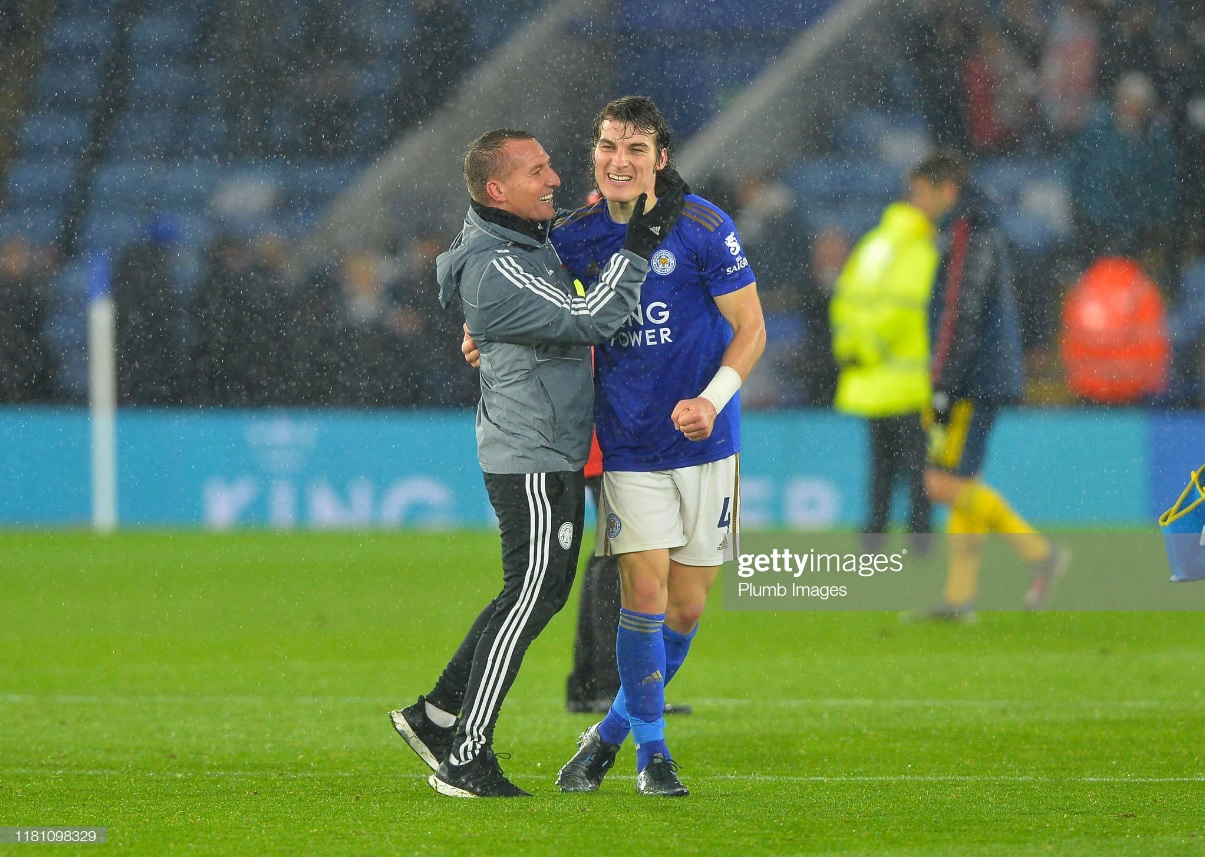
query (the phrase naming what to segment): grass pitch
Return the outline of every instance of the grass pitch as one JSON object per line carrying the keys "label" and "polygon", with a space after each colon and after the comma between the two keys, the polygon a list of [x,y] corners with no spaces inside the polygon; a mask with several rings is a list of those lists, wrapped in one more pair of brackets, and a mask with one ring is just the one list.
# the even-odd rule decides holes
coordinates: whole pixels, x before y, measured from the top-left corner
{"label": "grass pitch", "polygon": [[[717,596],[670,699],[694,704],[695,715],[670,720],[670,741],[692,795],[680,800],[637,798],[630,745],[597,795],[560,795],[552,780],[591,718],[562,711],[575,608],[572,604],[534,644],[502,715],[496,740],[507,774],[536,797],[520,801],[452,800],[430,791],[422,765],[392,731],[385,713],[426,692],[472,618],[499,585],[496,536],[490,533],[414,534],[0,534],[0,825],[107,826],[108,845],[53,846],[55,853],[208,854],[845,854],[1203,854],[1202,681],[1205,677],[1205,620],[1197,613],[986,614],[973,626],[906,625],[892,613],[725,613]],[[32,853],[52,846],[7,845],[4,853]]]}

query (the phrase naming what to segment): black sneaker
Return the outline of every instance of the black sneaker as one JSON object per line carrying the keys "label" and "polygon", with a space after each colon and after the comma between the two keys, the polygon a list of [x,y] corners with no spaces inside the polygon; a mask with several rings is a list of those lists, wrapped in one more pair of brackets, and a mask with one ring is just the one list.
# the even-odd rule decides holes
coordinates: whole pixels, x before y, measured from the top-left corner
{"label": "black sneaker", "polygon": [[613,765],[621,745],[603,742],[598,733],[598,724],[593,724],[579,738],[577,753],[564,765],[558,774],[557,782],[562,792],[592,792],[598,789],[606,773]]}
{"label": "black sneaker", "polygon": [[659,753],[655,753],[652,757],[645,769],[638,774],[636,782],[637,794],[651,796],[663,796],[672,797],[689,795],[688,789],[681,783],[676,773],[679,768],[678,764]]}
{"label": "black sneaker", "polygon": [[1054,583],[1066,573],[1071,561],[1071,552],[1069,548],[1060,545],[1052,547],[1050,555],[1047,559],[1034,565],[1030,585],[1025,597],[1025,605],[1028,610],[1037,610],[1049,595]]}
{"label": "black sneaker", "polygon": [[531,797],[531,794],[516,786],[507,779],[498,763],[496,754],[487,748],[463,765],[450,765],[446,758],[428,780],[429,785],[442,795],[464,798],[485,797]]}
{"label": "black sneaker", "polygon": [[415,704],[404,709],[390,712],[390,720],[395,729],[418,756],[433,770],[437,770],[450,749],[454,738],[455,727],[439,727],[427,717],[425,707],[425,697],[420,696]]}

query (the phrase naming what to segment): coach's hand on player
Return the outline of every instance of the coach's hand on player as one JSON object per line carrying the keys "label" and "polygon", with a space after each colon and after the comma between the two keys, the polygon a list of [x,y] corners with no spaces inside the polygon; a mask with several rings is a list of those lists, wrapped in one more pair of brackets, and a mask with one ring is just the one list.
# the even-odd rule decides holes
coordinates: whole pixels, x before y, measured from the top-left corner
{"label": "coach's hand on player", "polygon": [[641,194],[636,200],[633,214],[628,222],[626,235],[623,248],[647,260],[651,257],[654,251],[670,233],[680,216],[684,203],[684,192],[681,184],[673,184],[667,190],[666,194],[658,198],[653,208],[646,212],[647,194]]}
{"label": "coach's hand on player", "polygon": [[707,439],[712,433],[717,415],[714,404],[706,398],[700,397],[678,402],[670,416],[674,424],[690,441],[699,441]]}
{"label": "coach's hand on player", "polygon": [[464,335],[461,346],[461,350],[467,362],[474,368],[480,368],[480,352],[475,342],[470,335],[466,324],[463,325]]}

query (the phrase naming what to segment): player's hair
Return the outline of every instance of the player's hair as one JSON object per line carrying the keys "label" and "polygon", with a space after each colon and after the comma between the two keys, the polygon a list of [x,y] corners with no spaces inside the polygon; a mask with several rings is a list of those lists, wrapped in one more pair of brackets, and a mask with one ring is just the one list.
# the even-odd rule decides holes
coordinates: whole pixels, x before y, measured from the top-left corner
{"label": "player's hair", "polygon": [[968,164],[962,156],[953,150],[945,149],[938,149],[926,157],[909,171],[908,180],[923,179],[935,185],[940,185],[946,182],[950,182],[960,189],[966,186],[970,176]]}
{"label": "player's hair", "polygon": [[534,135],[526,131],[505,128],[489,131],[482,135],[471,143],[464,158],[464,174],[467,188],[472,199],[481,204],[488,204],[486,186],[489,181],[498,177],[503,171],[509,160],[505,151],[506,143],[515,140],[535,140]]}
{"label": "player's hair", "polygon": [[667,163],[672,163],[672,150],[671,146],[672,134],[668,121],[648,96],[625,96],[609,102],[594,119],[591,150],[597,145],[601,135],[603,122],[607,120],[631,126],[654,137],[657,149],[664,149],[670,154]]}

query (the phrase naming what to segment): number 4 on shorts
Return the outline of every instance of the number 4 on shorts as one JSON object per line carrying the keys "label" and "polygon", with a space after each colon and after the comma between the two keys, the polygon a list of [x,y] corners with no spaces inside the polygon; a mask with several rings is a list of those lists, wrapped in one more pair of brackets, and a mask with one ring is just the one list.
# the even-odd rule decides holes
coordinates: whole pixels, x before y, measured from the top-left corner
{"label": "number 4 on shorts", "polygon": [[720,517],[716,526],[719,529],[728,529],[731,524],[731,514],[730,507],[731,495],[724,498]]}

